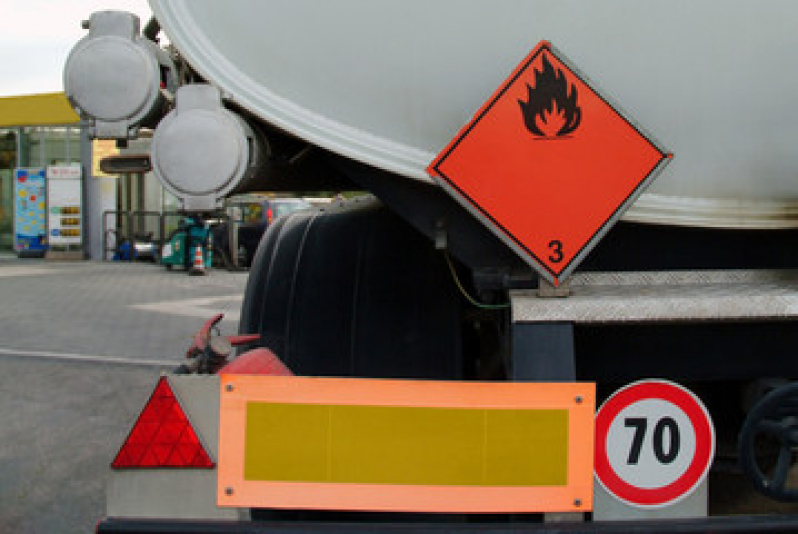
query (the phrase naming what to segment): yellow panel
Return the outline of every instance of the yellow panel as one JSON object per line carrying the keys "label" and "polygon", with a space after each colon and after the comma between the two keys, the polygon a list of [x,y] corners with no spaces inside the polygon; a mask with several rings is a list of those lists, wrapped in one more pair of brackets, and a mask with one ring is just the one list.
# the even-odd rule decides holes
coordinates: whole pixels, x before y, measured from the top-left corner
{"label": "yellow panel", "polygon": [[247,453],[244,475],[245,480],[285,480],[301,481],[328,480],[327,462],[329,415],[329,407],[319,405],[305,405],[249,403],[247,409],[246,449]]}
{"label": "yellow panel", "polygon": [[567,484],[568,410],[497,410],[289,404],[249,403],[247,409],[245,479],[262,481],[479,486],[552,486]]}
{"label": "yellow panel", "polygon": [[483,414],[478,410],[360,406],[335,406],[331,448],[334,482],[398,484],[457,485],[480,485],[482,470],[481,461],[484,436]]}
{"label": "yellow panel", "polygon": [[80,118],[71,107],[63,92],[0,98],[0,127],[77,124],[80,122]]}
{"label": "yellow panel", "polygon": [[490,410],[488,414],[487,450],[486,462],[487,484],[499,486],[544,485],[554,486],[567,484],[568,448],[568,410]]}

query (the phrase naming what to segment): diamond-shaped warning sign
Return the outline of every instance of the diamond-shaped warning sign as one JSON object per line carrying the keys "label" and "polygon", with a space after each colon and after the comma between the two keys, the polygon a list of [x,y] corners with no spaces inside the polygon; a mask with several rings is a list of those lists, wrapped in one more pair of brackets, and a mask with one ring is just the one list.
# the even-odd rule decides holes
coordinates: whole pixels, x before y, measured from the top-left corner
{"label": "diamond-shaped warning sign", "polygon": [[428,171],[456,200],[478,215],[488,226],[552,283],[558,284],[571,273],[602,236],[634,201],[671,157],[580,76],[550,44],[544,40],[530,53],[498,90],[430,165]]}

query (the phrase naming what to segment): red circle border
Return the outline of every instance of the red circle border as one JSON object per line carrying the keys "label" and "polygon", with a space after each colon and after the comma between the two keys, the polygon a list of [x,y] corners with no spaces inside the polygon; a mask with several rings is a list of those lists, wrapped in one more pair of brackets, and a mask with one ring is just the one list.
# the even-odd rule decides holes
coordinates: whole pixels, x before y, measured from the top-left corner
{"label": "red circle border", "polygon": [[[690,494],[705,477],[709,469],[714,453],[715,446],[714,431],[709,413],[698,398],[690,391],[674,383],[661,380],[646,380],[631,384],[614,393],[601,407],[596,417],[595,428],[595,449],[594,468],[596,477],[604,488],[610,493],[628,504],[647,507],[656,507],[671,504]],[[667,485],[657,488],[639,488],[628,483],[619,477],[611,467],[606,450],[606,436],[610,425],[620,411],[634,403],[645,399],[659,399],[673,404],[680,408],[687,416],[694,428],[696,436],[696,451],[687,469],[678,479]]]}

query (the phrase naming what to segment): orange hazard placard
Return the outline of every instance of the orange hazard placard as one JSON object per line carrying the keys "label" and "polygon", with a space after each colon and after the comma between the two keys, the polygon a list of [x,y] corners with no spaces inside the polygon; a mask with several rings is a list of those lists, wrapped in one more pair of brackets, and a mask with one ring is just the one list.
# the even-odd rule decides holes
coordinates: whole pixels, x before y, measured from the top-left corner
{"label": "orange hazard placard", "polygon": [[600,238],[630,205],[672,157],[644,134],[571,68],[550,43],[544,41],[537,46],[471,120],[429,166],[428,171],[456,200],[478,215],[488,226],[552,283],[558,284],[569,275]]}
{"label": "orange hazard placard", "polygon": [[222,506],[333,510],[466,513],[558,512],[589,511],[592,507],[594,384],[585,383],[497,383],[222,375],[217,503]]}

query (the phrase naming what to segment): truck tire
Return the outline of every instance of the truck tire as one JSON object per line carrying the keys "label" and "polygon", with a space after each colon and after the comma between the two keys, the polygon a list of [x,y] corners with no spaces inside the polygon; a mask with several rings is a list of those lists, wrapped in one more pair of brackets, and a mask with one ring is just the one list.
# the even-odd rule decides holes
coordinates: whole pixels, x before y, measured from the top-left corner
{"label": "truck tire", "polygon": [[316,211],[295,213],[274,222],[264,235],[254,258],[243,304],[240,325],[241,333],[262,333],[262,344],[272,350],[295,374],[317,376],[350,376],[384,378],[456,379],[462,378],[461,321],[460,304],[443,256],[427,239],[370,197],[362,197],[333,207]]}

